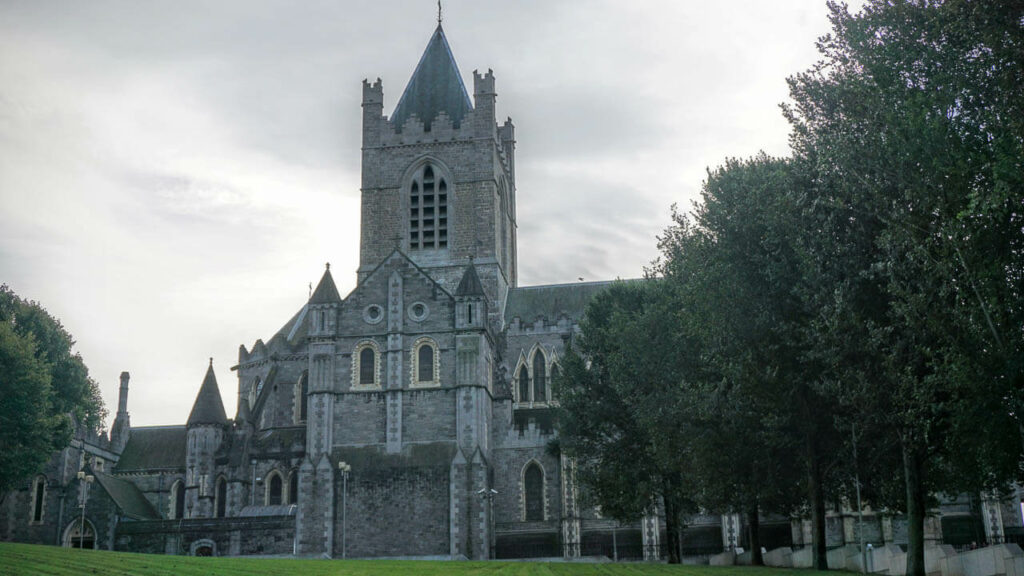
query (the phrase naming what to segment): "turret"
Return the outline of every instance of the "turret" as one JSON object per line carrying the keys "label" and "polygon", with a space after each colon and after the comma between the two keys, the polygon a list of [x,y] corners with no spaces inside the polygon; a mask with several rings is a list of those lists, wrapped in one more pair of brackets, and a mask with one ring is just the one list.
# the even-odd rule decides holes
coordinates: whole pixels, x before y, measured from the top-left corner
{"label": "turret", "polygon": [[186,512],[189,517],[211,517],[213,513],[216,473],[214,461],[215,455],[221,446],[228,423],[211,360],[187,422],[186,475]]}
{"label": "turret", "polygon": [[313,338],[328,337],[336,334],[338,313],[341,307],[342,301],[330,272],[330,264],[327,262],[325,271],[317,287],[311,296],[308,304],[310,319],[308,335]]}
{"label": "turret", "polygon": [[479,137],[485,137],[494,138],[496,134],[496,117],[495,106],[496,98],[494,72],[489,69],[486,73],[482,75],[474,69],[474,118],[475,128]]}
{"label": "turret", "polygon": [[486,326],[488,309],[486,295],[475,267],[471,260],[455,292],[456,308],[456,329],[482,329]]}

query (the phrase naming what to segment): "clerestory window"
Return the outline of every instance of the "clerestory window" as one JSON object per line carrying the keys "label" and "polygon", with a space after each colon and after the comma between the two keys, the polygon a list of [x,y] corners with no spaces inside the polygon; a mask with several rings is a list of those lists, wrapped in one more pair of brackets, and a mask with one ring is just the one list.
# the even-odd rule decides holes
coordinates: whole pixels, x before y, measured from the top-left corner
{"label": "clerestory window", "polygon": [[444,178],[438,174],[430,164],[425,164],[415,175],[410,185],[410,229],[409,244],[410,250],[446,249],[448,245],[448,185]]}

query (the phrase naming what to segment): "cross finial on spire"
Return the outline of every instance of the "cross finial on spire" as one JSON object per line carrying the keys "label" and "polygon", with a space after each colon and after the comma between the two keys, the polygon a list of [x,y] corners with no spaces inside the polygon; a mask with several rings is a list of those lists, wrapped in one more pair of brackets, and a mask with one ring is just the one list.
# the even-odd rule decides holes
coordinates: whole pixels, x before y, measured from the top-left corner
{"label": "cross finial on spire", "polygon": [[209,359],[210,364],[209,364],[212,369],[212,365],[213,359],[211,356]]}
{"label": "cross finial on spire", "polygon": [[328,262],[324,263],[326,264],[326,270],[329,271],[330,267],[330,263]]}
{"label": "cross finial on spire", "polygon": [[438,16],[437,21],[438,19],[438,25],[441,25],[442,21],[442,9],[441,0],[438,0]]}

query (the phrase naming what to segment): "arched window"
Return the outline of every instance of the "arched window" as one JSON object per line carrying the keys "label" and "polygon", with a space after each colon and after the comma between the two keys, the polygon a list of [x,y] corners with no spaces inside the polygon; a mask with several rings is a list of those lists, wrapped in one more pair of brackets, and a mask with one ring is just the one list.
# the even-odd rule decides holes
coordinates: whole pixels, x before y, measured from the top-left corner
{"label": "arched window", "polygon": [[519,402],[529,402],[529,376],[527,368],[525,364],[521,364],[519,370],[518,384],[519,392]]}
{"label": "arched window", "polygon": [[308,413],[308,369],[301,374],[298,387],[299,391],[298,398],[299,407],[298,412],[299,417],[298,419],[300,423],[306,421]]}
{"label": "arched window", "polygon": [[[553,389],[560,375],[560,369],[557,362],[552,362],[550,372],[550,385]],[[552,397],[554,394],[552,392]]]}
{"label": "arched window", "polygon": [[227,480],[221,475],[217,480],[215,495],[215,517],[222,518],[226,516],[227,490]]}
{"label": "arched window", "polygon": [[534,354],[533,365],[533,379],[534,383],[533,402],[545,402],[547,397],[546,390],[546,357],[539,348]]}
{"label": "arched window", "polygon": [[172,510],[171,519],[180,519],[184,517],[185,503],[185,491],[183,483],[179,480],[174,483],[171,490],[171,496]]}
{"label": "arched window", "polygon": [[356,345],[352,359],[352,387],[380,387],[380,352],[376,343],[372,340],[365,340]]}
{"label": "arched window", "polygon": [[542,470],[537,462],[530,462],[525,469],[523,477],[524,515],[524,521],[544,521],[544,478]]}
{"label": "arched window", "polygon": [[423,382],[428,382],[433,381],[434,371],[434,347],[428,343],[419,347],[418,354],[418,381]]}
{"label": "arched window", "polygon": [[432,249],[446,249],[448,242],[447,233],[447,184],[444,178],[436,174],[430,163],[424,165],[414,176],[410,188],[410,228],[409,245],[411,250]]}
{"label": "arched window", "polygon": [[43,519],[43,512],[45,501],[45,495],[47,482],[45,476],[41,475],[36,477],[33,483],[32,510],[30,523],[41,523]]}
{"label": "arched window", "polygon": [[288,504],[297,504],[298,496],[298,479],[296,471],[293,470],[289,475],[288,482],[289,489],[288,490]]}
{"label": "arched window", "polygon": [[411,358],[412,362],[412,373],[411,386],[439,386],[438,347],[432,339],[424,337],[417,340],[413,345]]}
{"label": "arched window", "polygon": [[276,470],[268,475],[267,482],[266,505],[272,506],[282,504],[282,500],[283,484],[281,475]]}

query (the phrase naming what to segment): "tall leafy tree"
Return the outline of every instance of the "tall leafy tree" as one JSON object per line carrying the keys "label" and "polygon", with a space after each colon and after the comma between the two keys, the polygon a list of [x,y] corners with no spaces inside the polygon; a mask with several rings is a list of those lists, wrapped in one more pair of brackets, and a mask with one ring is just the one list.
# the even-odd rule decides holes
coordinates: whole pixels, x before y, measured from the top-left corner
{"label": "tall leafy tree", "polygon": [[842,5],[830,4],[833,33],[820,40],[821,63],[791,80],[793,143],[797,159],[813,174],[815,192],[804,205],[810,220],[819,223],[819,236],[804,236],[823,289],[805,293],[822,310],[815,322],[820,336],[812,354],[833,359],[832,372],[844,387],[836,393],[855,410],[862,426],[899,449],[909,524],[908,574],[923,576],[923,521],[930,492],[997,486],[1020,472],[1021,365],[1022,209],[1020,197],[1024,175],[1024,41],[1024,8],[1014,3],[910,0],[892,3],[872,0],[855,16]]}
{"label": "tall leafy tree", "polygon": [[19,481],[38,470],[51,454],[69,441],[73,421],[94,430],[101,424],[104,414],[101,396],[80,355],[72,351],[74,341],[58,320],[37,303],[20,298],[5,284],[0,289],[0,324],[3,328],[3,364],[0,368],[0,415],[0,451],[6,463],[9,458],[11,466],[4,466],[0,482],[0,493],[4,493]]}
{"label": "tall leafy tree", "polygon": [[700,202],[690,216],[676,214],[676,225],[662,237],[662,273],[685,294],[683,307],[694,317],[686,324],[696,330],[694,339],[702,344],[704,369],[717,377],[707,379],[694,403],[703,408],[702,433],[693,444],[705,504],[722,506],[727,498],[748,516],[755,563],[761,549],[756,537],[759,509],[790,512],[798,500],[794,487],[802,486],[811,505],[816,566],[825,567],[824,511],[825,495],[837,462],[834,417],[836,405],[822,381],[822,366],[805,356],[808,320],[813,314],[797,291],[805,283],[798,233],[805,224],[795,204],[805,185],[793,163],[761,155],[746,161],[731,160],[708,176]]}
{"label": "tall leafy tree", "polygon": [[680,433],[687,419],[679,388],[688,355],[667,285],[657,279],[640,282],[619,282],[594,298],[581,321],[582,332],[564,358],[562,376],[555,383],[559,401],[559,446],[577,461],[578,477],[592,502],[600,505],[603,513],[620,520],[632,520],[659,505],[664,507],[670,563],[680,562],[684,515],[692,510],[692,501],[685,483],[686,433]]}

